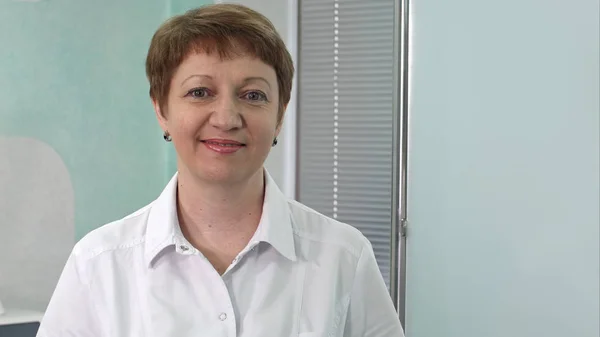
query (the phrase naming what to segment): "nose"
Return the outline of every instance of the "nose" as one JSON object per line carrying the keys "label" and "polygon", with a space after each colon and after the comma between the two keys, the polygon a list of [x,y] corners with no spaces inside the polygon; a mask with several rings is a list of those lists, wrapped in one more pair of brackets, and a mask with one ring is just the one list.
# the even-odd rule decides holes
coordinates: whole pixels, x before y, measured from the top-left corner
{"label": "nose", "polygon": [[219,129],[225,131],[236,129],[242,127],[243,123],[241,112],[239,107],[235,99],[224,95],[219,98],[215,105],[214,111],[212,112],[209,120],[210,124]]}

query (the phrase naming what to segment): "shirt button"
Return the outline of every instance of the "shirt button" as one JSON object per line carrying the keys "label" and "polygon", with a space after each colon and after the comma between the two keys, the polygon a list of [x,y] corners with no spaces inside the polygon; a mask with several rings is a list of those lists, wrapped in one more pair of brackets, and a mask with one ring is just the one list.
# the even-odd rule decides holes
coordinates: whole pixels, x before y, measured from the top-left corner
{"label": "shirt button", "polygon": [[225,321],[227,319],[227,315],[226,313],[222,313],[219,315],[219,319],[222,321]]}
{"label": "shirt button", "polygon": [[189,248],[187,246],[183,245],[181,245],[180,248],[181,251],[185,252],[189,250]]}

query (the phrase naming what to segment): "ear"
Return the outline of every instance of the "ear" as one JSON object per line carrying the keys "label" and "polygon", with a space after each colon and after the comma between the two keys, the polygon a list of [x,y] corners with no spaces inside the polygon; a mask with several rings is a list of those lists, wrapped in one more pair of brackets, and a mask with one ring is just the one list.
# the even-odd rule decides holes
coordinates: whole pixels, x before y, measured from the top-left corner
{"label": "ear", "polygon": [[165,114],[162,110],[157,100],[153,98],[152,100],[152,104],[159,124],[162,130],[167,130],[167,119]]}

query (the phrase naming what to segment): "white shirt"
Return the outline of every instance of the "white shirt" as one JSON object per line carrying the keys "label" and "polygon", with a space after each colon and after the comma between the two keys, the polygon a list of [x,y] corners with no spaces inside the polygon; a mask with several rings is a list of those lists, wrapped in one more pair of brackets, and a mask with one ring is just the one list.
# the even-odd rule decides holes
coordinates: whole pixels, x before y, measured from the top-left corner
{"label": "white shirt", "polygon": [[131,215],[92,231],[76,244],[67,262],[41,324],[37,337],[188,337],[404,337],[399,320],[379,269],[370,243],[357,229],[329,218],[283,195],[265,170],[266,184],[262,217],[254,236],[223,275],[219,275],[207,259],[184,238],[178,224],[176,208],[177,174],[171,180],[157,200]]}

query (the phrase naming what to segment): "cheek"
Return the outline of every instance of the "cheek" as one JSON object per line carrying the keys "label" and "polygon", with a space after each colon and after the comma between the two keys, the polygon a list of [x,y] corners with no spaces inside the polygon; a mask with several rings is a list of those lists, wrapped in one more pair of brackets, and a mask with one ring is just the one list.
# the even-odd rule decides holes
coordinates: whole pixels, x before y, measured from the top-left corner
{"label": "cheek", "polygon": [[276,121],[265,120],[264,118],[256,121],[248,121],[248,127],[251,131],[253,135],[255,140],[260,142],[261,145],[267,144],[271,144],[275,136],[276,128]]}
{"label": "cheek", "polygon": [[189,134],[196,134],[198,126],[201,122],[198,118],[202,115],[193,111],[188,111],[189,109],[186,110],[184,106],[178,106],[174,105],[170,111],[171,112],[168,117],[168,121],[170,128],[172,128],[174,132],[181,134],[183,136]]}
{"label": "cheek", "polygon": [[176,121],[178,130],[183,134],[187,134],[196,133],[197,129],[195,125],[197,124],[193,119],[184,117],[180,118]]}

